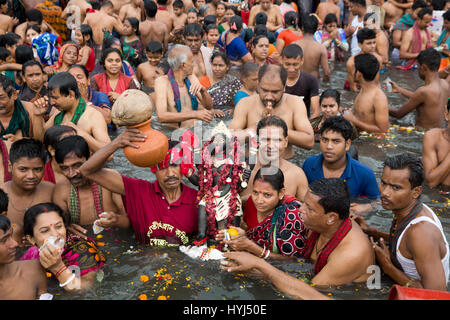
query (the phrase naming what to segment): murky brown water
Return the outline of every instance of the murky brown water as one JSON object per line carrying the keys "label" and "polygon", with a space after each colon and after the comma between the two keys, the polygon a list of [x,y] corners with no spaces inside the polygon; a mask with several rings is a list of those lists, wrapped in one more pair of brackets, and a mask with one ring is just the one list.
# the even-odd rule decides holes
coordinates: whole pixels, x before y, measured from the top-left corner
{"label": "murky brown water", "polygon": [[[160,296],[180,300],[212,299],[217,300],[231,300],[240,299],[259,300],[290,299],[266,282],[233,275],[220,270],[218,262],[204,262],[190,259],[175,248],[151,248],[137,245],[132,231],[118,229],[113,232],[103,232],[102,241],[106,244],[103,248],[107,255],[107,263],[104,269],[103,281],[98,281],[90,291],[70,296],[58,288],[54,282],[50,284],[49,292],[55,294],[55,299],[129,299],[136,300],[144,293],[148,299],[155,299]],[[354,144],[358,150],[360,161],[373,169],[378,180],[381,174],[383,162],[387,155],[409,152],[421,156],[423,134],[414,132],[399,131],[392,127],[387,138],[379,139],[375,137],[361,136]],[[381,289],[369,290],[365,284],[350,284],[322,291],[337,299],[386,299],[392,282],[388,277],[381,277]],[[425,186],[422,200],[434,209],[440,218],[448,239],[450,240],[450,220],[448,196],[441,195],[437,189],[432,190]],[[119,149],[114,159],[108,166],[117,170],[127,176],[153,181],[156,177],[147,169],[137,168],[130,164]],[[415,71],[410,72],[391,70],[381,77],[382,81],[386,76],[412,91],[423,84]],[[311,279],[314,265],[300,260],[293,262],[273,263],[295,277]],[[380,208],[367,215],[368,223],[382,230],[389,230],[393,214]],[[345,66],[341,64],[334,69],[331,82],[323,85],[322,89],[331,88],[342,89],[346,76]],[[319,153],[318,145],[308,151],[296,148],[296,155],[293,162],[300,166],[307,157]],[[356,94],[341,90],[343,105],[351,106]],[[388,93],[390,105],[399,106],[405,99],[398,94]],[[391,122],[404,126],[411,125],[414,118],[410,115],[401,121]],[[152,126],[168,134],[171,131],[154,121]],[[217,124],[217,119],[205,127],[212,128]],[[166,275],[165,279],[154,277],[157,272],[161,275]]]}

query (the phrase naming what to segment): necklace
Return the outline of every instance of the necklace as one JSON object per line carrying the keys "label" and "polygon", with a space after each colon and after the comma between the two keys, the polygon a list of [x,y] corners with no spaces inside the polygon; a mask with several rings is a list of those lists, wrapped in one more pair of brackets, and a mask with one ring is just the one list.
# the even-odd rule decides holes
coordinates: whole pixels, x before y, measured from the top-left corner
{"label": "necklace", "polygon": [[25,212],[30,207],[34,200],[36,193],[36,189],[35,191],[34,189],[32,198],[30,202],[26,208],[24,209],[19,209],[15,207],[13,203],[15,201],[11,201],[9,202],[14,209],[19,212]]}
{"label": "necklace", "polygon": [[[318,248],[318,245],[315,246],[316,259],[317,259],[324,248],[326,246],[327,242],[325,242],[325,243],[321,248],[320,250],[316,249]],[[318,244],[318,241],[317,242]]]}

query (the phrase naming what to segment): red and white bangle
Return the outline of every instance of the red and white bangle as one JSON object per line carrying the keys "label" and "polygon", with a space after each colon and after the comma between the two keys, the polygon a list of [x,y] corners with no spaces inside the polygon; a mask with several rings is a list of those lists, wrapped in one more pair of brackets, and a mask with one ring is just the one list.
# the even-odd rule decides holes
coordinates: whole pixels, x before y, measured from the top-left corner
{"label": "red and white bangle", "polygon": [[268,248],[267,251],[264,257],[264,260],[267,260],[268,259],[270,254],[270,250]]}

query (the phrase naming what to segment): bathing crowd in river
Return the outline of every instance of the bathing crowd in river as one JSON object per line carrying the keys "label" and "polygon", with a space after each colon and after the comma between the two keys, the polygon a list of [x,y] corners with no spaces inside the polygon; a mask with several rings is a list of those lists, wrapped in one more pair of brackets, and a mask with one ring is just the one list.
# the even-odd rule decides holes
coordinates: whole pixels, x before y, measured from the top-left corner
{"label": "bathing crowd in river", "polygon": [[[449,246],[438,217],[421,199],[423,184],[446,191],[450,186],[450,135],[449,120],[450,48],[450,0],[337,0],[319,1],[220,0],[100,0],[26,0],[22,2],[0,0],[0,189],[0,299],[44,299],[50,282],[67,291],[89,290],[97,273],[107,262],[103,252],[85,231],[94,228],[133,228],[137,242],[153,246],[215,244],[219,247],[228,246],[220,266],[224,271],[264,277],[280,291],[300,299],[323,299],[320,287],[368,280],[367,267],[378,263],[384,273],[401,286],[447,291],[449,275]],[[210,175],[203,181],[199,173],[203,171],[185,158],[203,145],[171,140],[166,157],[151,169],[157,179],[153,182],[127,177],[105,166],[120,148],[134,147],[150,138],[136,128],[125,128],[111,141],[110,137],[117,129],[111,114],[112,105],[129,89],[141,90],[151,100],[158,123],[171,130],[186,129],[222,118],[232,118],[227,127],[213,131],[223,139],[213,140],[215,150]],[[372,169],[358,161],[358,152],[351,144],[363,132],[379,136],[388,132],[392,122],[415,112],[415,127],[410,129],[424,132],[422,158],[407,153],[386,157],[379,184]],[[236,186],[224,146],[235,141],[254,148],[257,160],[245,168],[243,182]],[[314,263],[313,287],[272,266],[271,260],[307,258]],[[381,81],[379,76],[388,71],[418,73],[424,84],[411,92],[389,79]],[[364,215],[380,207],[393,213],[391,230],[378,230],[365,221]],[[339,88],[322,90],[323,85],[331,80],[334,63],[345,63],[348,80]],[[317,142],[321,153],[308,157],[300,168],[292,162],[296,150],[312,149]],[[200,192],[206,186],[220,183],[231,185],[230,196],[223,196],[218,188]],[[344,89],[357,95],[350,107],[341,106],[340,96]],[[404,96],[402,106],[390,106],[385,91]],[[226,208],[221,228],[212,227],[216,222],[213,212]],[[186,185],[182,180],[196,176],[198,188]],[[232,223],[234,231],[230,237],[225,234]],[[233,210],[233,219],[226,219],[227,210]],[[366,201],[353,202],[356,197]]]}

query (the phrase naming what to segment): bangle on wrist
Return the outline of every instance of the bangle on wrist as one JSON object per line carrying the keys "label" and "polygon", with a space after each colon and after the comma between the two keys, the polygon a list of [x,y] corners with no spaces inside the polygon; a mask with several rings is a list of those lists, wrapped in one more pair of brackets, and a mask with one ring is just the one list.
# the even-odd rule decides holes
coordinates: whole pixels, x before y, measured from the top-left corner
{"label": "bangle on wrist", "polygon": [[60,283],[60,287],[64,287],[65,286],[71,282],[72,282],[75,277],[75,276],[74,272],[71,276],[65,283],[61,284]]}
{"label": "bangle on wrist", "polygon": [[264,245],[262,253],[259,255],[259,258],[262,258],[265,254],[266,249],[265,245]]}
{"label": "bangle on wrist", "polygon": [[264,257],[264,260],[267,260],[270,255],[270,251],[268,248]]}
{"label": "bangle on wrist", "polygon": [[63,265],[55,274],[55,278],[57,278],[67,269],[68,269],[66,265]]}

